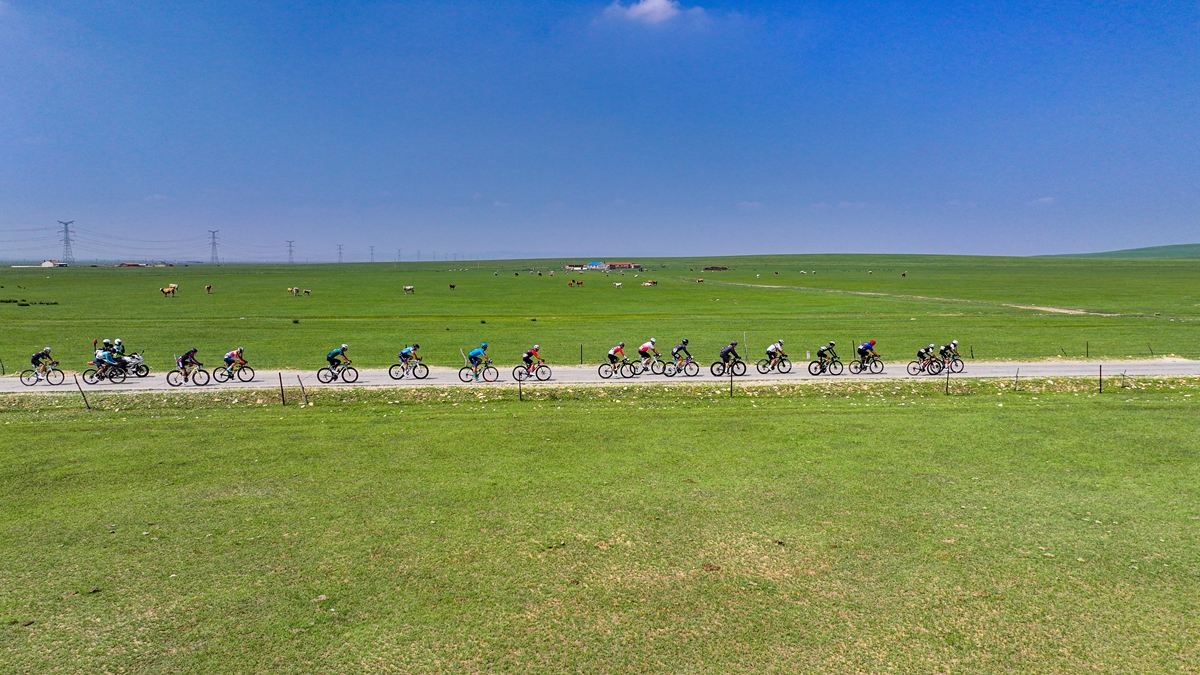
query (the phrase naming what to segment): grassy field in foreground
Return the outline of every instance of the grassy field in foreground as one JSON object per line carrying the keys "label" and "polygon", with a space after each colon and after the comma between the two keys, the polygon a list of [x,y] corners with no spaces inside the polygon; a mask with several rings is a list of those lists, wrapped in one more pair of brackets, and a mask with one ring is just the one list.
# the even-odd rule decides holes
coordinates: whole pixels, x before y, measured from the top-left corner
{"label": "grassy field in foreground", "polygon": [[[1108,260],[926,256],[821,255],[691,259],[640,259],[649,268],[638,276],[590,272],[570,277],[586,281],[582,288],[568,288],[561,261],[315,265],[244,265],[133,269],[0,269],[0,300],[29,302],[0,302],[0,357],[9,372],[25,367],[32,352],[50,344],[66,368],[83,369],[95,338],[122,337],[133,350],[146,349],[149,364],[158,371],[171,367],[173,355],[196,345],[205,364],[240,344],[255,367],[316,369],[327,351],[346,341],[358,365],[386,368],[403,345],[419,341],[430,364],[461,365],[461,351],[487,340],[497,364],[512,365],[523,350],[538,342],[551,363],[578,363],[597,363],[617,340],[634,346],[654,336],[666,347],[687,336],[702,362],[733,338],[743,342],[756,359],[768,343],[783,337],[794,357],[834,339],[846,350],[851,342],[875,338],[886,361],[908,362],[919,346],[957,339],[978,358],[1141,357],[1169,353],[1200,359],[1200,265],[1194,260]],[[1080,310],[1111,315],[1053,313],[1014,305]],[[178,282],[181,295],[165,299],[157,289]],[[284,290],[291,285],[314,290],[311,297],[293,297]],[[649,289],[638,284],[651,277],[660,283]],[[727,266],[729,271],[704,272],[709,265]],[[416,294],[403,294],[403,285],[416,286]],[[545,276],[529,275],[531,266],[542,270]]]}
{"label": "grassy field in foreground", "polygon": [[781,672],[1196,672],[1200,665],[1200,568],[1199,380],[1150,380],[1095,396],[1091,382],[963,383],[948,397],[933,383],[820,383],[740,389],[732,401],[720,387],[538,389],[540,400],[520,402],[506,389],[319,392],[312,407],[281,407],[248,392],[92,397],[98,410],[86,412],[71,397],[0,397],[4,443],[0,445],[0,671],[54,673]]}

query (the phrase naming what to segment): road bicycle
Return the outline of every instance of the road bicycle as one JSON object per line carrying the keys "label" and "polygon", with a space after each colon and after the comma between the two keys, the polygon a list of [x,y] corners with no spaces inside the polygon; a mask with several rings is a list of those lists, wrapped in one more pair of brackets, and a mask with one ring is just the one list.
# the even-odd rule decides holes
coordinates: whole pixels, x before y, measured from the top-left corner
{"label": "road bicycle", "polygon": [[852,374],[858,374],[864,372],[868,372],[874,374],[882,373],[884,369],[884,364],[878,357],[872,354],[869,354],[859,359],[852,360],[849,365],[849,369]]}
{"label": "road bicycle", "polygon": [[194,364],[187,364],[181,369],[176,369],[169,372],[166,377],[167,382],[169,386],[176,387],[181,386],[184,382],[189,381],[196,386],[204,386],[208,384],[210,380],[210,374],[199,366]]}
{"label": "road bicycle", "polygon": [[403,363],[397,363],[392,365],[389,369],[388,373],[392,379],[399,380],[409,375],[416,379],[424,379],[429,375],[429,370],[427,366],[423,364],[419,358],[414,358],[412,365],[407,366]]}
{"label": "road bicycle", "polygon": [[358,371],[346,362],[340,362],[335,366],[327,366],[322,368],[317,371],[317,378],[319,382],[326,384],[332,383],[340,379],[347,383],[352,383],[358,380]]}
{"label": "road bicycle", "polygon": [[62,383],[65,377],[62,371],[57,369],[58,361],[52,361],[45,364],[45,370],[37,369],[28,369],[20,373],[20,381],[27,386],[32,386],[40,381],[45,381],[51,385],[58,385]]}
{"label": "road bicycle", "polygon": [[468,365],[461,368],[458,374],[460,380],[465,383],[476,379],[477,374],[486,382],[493,382],[497,380],[499,375],[498,370],[491,365],[491,359],[489,358],[479,364],[479,366],[472,366]]}
{"label": "road bicycle", "polygon": [[699,375],[700,365],[689,356],[683,359],[675,362],[670,362],[666,364],[663,374],[669,377],[682,373],[690,378]]}
{"label": "road bicycle", "polygon": [[808,367],[809,374],[813,376],[818,376],[822,374],[841,375],[843,371],[843,364],[836,355],[830,358],[813,360]]}
{"label": "road bicycle", "polygon": [[[118,366],[101,363],[100,365],[93,368],[86,369],[82,374],[84,381],[89,384],[96,384],[106,379],[115,384],[119,384],[125,381],[127,375],[125,371]],[[89,361],[88,365],[96,365],[94,361]]]}
{"label": "road bicycle", "polygon": [[248,365],[238,362],[228,366],[215,367],[212,372],[212,377],[218,382],[227,382],[235,378],[242,382],[249,382],[253,380],[255,375],[254,369]]}
{"label": "road bicycle", "polygon": [[944,362],[939,358],[930,357],[922,360],[914,360],[909,363],[907,367],[908,374],[912,376],[916,376],[924,372],[930,375],[937,375],[941,373],[944,368]]}
{"label": "road bicycle", "polygon": [[625,378],[629,378],[641,374],[642,368],[640,361],[633,361],[624,357],[621,361],[614,363],[609,362],[603,363],[598,367],[598,374],[603,379],[609,379],[615,374],[619,374]]}
{"label": "road bicycle", "polygon": [[539,381],[544,381],[549,379],[552,373],[550,367],[544,364],[544,361],[526,366],[522,364],[515,367],[512,372],[514,380],[520,381],[524,381],[534,377]]}
{"label": "road bicycle", "polygon": [[952,355],[943,359],[945,367],[949,368],[951,373],[961,373],[966,365],[957,353]]}
{"label": "road bicycle", "polygon": [[736,376],[743,376],[746,372],[746,364],[741,358],[733,358],[727,367],[724,361],[718,360],[712,363],[710,367],[710,373],[715,377],[722,377],[731,371]]}
{"label": "road bicycle", "polygon": [[649,364],[639,358],[637,362],[644,373],[647,370],[654,374],[659,375],[664,374],[668,362],[662,360],[659,354],[652,354],[650,358]]}
{"label": "road bicycle", "polygon": [[773,359],[769,358],[763,358],[757,362],[757,369],[760,374],[768,374],[772,369],[782,374],[790,373],[792,366],[790,360],[785,356],[780,356]]}

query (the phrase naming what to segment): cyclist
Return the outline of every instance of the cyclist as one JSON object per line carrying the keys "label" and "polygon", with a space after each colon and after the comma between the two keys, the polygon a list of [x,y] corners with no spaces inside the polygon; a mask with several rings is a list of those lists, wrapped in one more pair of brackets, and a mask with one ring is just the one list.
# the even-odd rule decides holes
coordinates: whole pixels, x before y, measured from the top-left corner
{"label": "cyclist", "polygon": [[873,339],[858,346],[857,351],[858,355],[863,363],[867,362],[868,357],[878,358],[879,356],[874,347],[877,342]]}
{"label": "cyclist", "polygon": [[610,362],[614,367],[618,361],[618,353],[621,359],[625,359],[626,356],[623,350],[625,345],[624,341],[620,342],[614,347],[608,351],[608,357]]}
{"label": "cyclist", "polygon": [[535,344],[531,349],[524,352],[522,359],[527,371],[531,373],[533,372],[533,363],[536,358],[539,364],[544,363],[544,359],[541,358],[539,354],[540,345]]}
{"label": "cyclist", "polygon": [[727,366],[732,358],[741,359],[736,350],[736,347],[739,343],[735,340],[728,345],[724,347],[720,350],[720,360]]}
{"label": "cyclist", "polygon": [[671,353],[675,361],[677,366],[683,364],[683,357],[680,353],[685,354],[688,359],[693,358],[687,348],[689,341],[687,338],[683,338],[681,343],[672,348]]}
{"label": "cyclist", "polygon": [[183,381],[188,381],[190,373],[190,366],[200,367],[204,365],[196,359],[198,348],[192,348],[184,354],[177,358],[177,369],[183,373]]}
{"label": "cyclist", "polygon": [[781,339],[767,347],[766,352],[767,357],[770,361],[769,366],[773,368],[776,364],[778,359],[782,357],[786,357],[786,354],[783,350],[783,345],[784,341]]}
{"label": "cyclist", "polygon": [[655,356],[660,355],[655,346],[656,344],[656,338],[652,337],[649,341],[642,344],[638,349],[638,353],[642,360],[643,366],[649,367],[652,351]]}
{"label": "cyclist", "polygon": [[236,349],[229,352],[224,355],[224,362],[226,371],[232,374],[234,364],[243,365],[247,363],[243,356],[244,348],[239,346]]}
{"label": "cyclist", "polygon": [[93,365],[95,366],[98,373],[103,372],[104,368],[108,366],[110,353],[105,347],[97,345],[96,341],[94,339],[94,345],[95,347]]}
{"label": "cyclist", "polygon": [[419,348],[419,344],[414,343],[413,345],[404,347],[399,353],[398,357],[403,370],[406,374],[411,366],[410,361],[414,360],[418,361],[420,360],[416,353]]}
{"label": "cyclist", "polygon": [[51,347],[47,346],[42,350],[32,355],[31,360],[32,365],[40,375],[44,375],[47,371],[47,367],[55,363],[51,357]]}
{"label": "cyclist", "polygon": [[473,375],[476,380],[478,380],[479,374],[478,370],[480,365],[487,357],[486,350],[489,345],[485,342],[478,347],[472,350],[468,353],[468,358],[473,369]]}
{"label": "cyclist", "polygon": [[326,357],[330,369],[336,373],[342,364],[339,357],[344,358],[347,364],[352,362],[346,353],[348,349],[348,345],[343,343],[340,347],[329,352]]}
{"label": "cyclist", "polygon": [[957,348],[958,340],[952,340],[951,342],[942,346],[939,350],[940,356],[944,359],[950,359],[955,356],[958,356]]}
{"label": "cyclist", "polygon": [[831,340],[828,344],[820,347],[817,351],[817,359],[822,362],[828,362],[837,357],[837,355],[834,349],[836,342]]}
{"label": "cyclist", "polygon": [[917,360],[924,365],[933,358],[935,351],[935,344],[931,344],[926,348],[920,349],[917,353]]}

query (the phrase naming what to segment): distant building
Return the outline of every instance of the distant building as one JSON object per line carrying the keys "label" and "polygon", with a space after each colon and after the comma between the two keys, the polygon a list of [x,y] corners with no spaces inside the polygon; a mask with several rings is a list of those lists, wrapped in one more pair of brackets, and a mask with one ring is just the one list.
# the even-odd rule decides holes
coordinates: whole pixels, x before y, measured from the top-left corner
{"label": "distant building", "polygon": [[608,268],[607,264],[601,261],[592,261],[587,264],[587,269],[595,270],[606,271]]}
{"label": "distant building", "polygon": [[45,268],[56,267],[67,267],[69,264],[56,260],[44,260],[40,266]]}
{"label": "distant building", "polygon": [[633,269],[640,270],[642,266],[639,264],[627,262],[608,262],[606,264],[608,269]]}
{"label": "distant building", "polygon": [[588,265],[581,263],[572,263],[564,265],[564,269],[568,271],[584,271],[588,269]]}

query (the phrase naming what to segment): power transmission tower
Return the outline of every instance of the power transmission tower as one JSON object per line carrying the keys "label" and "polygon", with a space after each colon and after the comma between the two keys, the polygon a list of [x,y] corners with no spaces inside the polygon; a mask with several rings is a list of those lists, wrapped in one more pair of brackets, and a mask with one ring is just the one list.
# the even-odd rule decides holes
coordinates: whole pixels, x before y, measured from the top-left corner
{"label": "power transmission tower", "polygon": [[210,260],[210,264],[219,265],[218,248],[218,238],[217,234],[220,230],[207,230],[210,234],[211,255]]}
{"label": "power transmission tower", "polygon": [[337,245],[338,251],[338,263],[342,263],[343,261],[343,257],[342,250],[343,252],[343,247],[342,243]]}
{"label": "power transmission tower", "polygon": [[402,256],[402,249],[398,248],[397,251],[397,256],[396,260],[397,262],[401,262]]}
{"label": "power transmission tower", "polygon": [[370,252],[370,262],[373,263],[375,262],[374,255],[374,251],[375,247],[376,246],[373,245],[369,246]]}
{"label": "power transmission tower", "polygon": [[71,265],[75,263],[72,246],[71,231],[70,226],[75,221],[57,221],[63,226],[62,237],[63,249],[62,262]]}
{"label": "power transmission tower", "polygon": [[294,240],[287,240],[288,258],[288,263],[293,265],[294,261]]}

